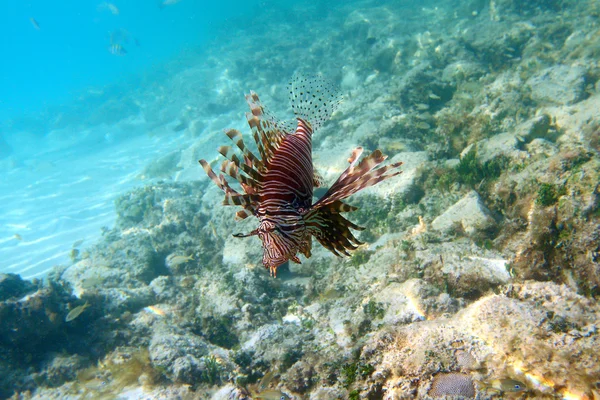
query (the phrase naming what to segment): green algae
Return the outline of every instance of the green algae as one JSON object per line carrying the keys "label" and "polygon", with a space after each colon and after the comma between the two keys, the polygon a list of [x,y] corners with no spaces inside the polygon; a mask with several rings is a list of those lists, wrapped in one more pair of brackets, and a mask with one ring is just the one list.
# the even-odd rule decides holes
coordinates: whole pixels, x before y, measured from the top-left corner
{"label": "green algae", "polygon": [[220,361],[213,355],[203,358],[204,360],[205,369],[202,373],[202,380],[212,385],[217,384],[221,382],[221,371],[222,367]]}
{"label": "green algae", "polygon": [[373,301],[374,300],[370,300],[369,302],[363,305],[363,310],[365,314],[366,315],[373,319],[378,319],[382,318],[385,314],[385,310],[382,303]]}
{"label": "green algae", "polygon": [[482,163],[477,157],[477,153],[474,147],[461,158],[459,163],[455,170],[457,174],[457,179],[459,183],[463,183],[469,185],[473,185],[478,183],[485,179],[495,179],[508,167],[510,160],[505,156],[500,156],[488,161]]}
{"label": "green algae", "polygon": [[130,386],[138,386],[142,380],[145,385],[154,385],[160,381],[161,369],[153,368],[147,348],[142,349],[137,349],[131,353],[125,352],[113,355],[100,362],[95,366],[81,370],[77,375],[77,384],[70,390],[75,394],[79,395],[83,398],[106,399],[114,399],[126,388]]}
{"label": "green algae", "polygon": [[560,186],[547,183],[541,183],[537,191],[536,204],[540,205],[545,207],[553,205],[558,201],[558,198],[566,193],[566,189],[564,186]]}
{"label": "green algae", "polygon": [[370,258],[374,252],[373,251],[365,250],[361,250],[359,249],[353,253],[352,257],[350,260],[350,264],[353,266],[357,267],[368,262]]}

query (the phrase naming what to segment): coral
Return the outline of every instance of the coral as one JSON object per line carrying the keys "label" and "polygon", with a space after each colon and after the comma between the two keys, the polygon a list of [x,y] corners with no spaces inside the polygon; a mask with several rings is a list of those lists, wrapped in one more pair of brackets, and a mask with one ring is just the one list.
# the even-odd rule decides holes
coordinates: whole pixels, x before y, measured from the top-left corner
{"label": "coral", "polygon": [[317,377],[313,367],[309,362],[303,361],[298,361],[288,369],[282,380],[286,387],[290,389],[291,391],[299,393],[306,393],[317,379]]}
{"label": "coral", "polygon": [[474,370],[479,368],[480,364],[474,356],[467,350],[462,350],[460,349],[455,352],[455,356],[458,364],[462,369],[467,370]]}
{"label": "coral", "polygon": [[16,274],[7,273],[0,273],[0,301],[4,301],[10,298],[14,297],[19,298],[30,292],[35,291],[35,285],[28,281],[23,280],[20,276]]}

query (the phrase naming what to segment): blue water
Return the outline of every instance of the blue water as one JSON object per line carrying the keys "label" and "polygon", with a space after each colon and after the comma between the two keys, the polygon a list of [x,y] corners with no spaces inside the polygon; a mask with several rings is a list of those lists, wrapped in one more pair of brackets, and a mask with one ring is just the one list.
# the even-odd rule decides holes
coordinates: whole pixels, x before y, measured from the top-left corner
{"label": "blue water", "polygon": [[[79,92],[123,80],[148,70],[188,49],[197,49],[214,36],[216,29],[228,19],[247,14],[258,8],[259,1],[204,2],[187,0],[160,9],[155,0],[115,1],[119,14],[115,15],[99,1],[45,1],[40,0],[21,2],[4,2],[0,8],[0,52],[3,60],[0,64],[0,119],[9,118],[24,112],[36,111],[46,106],[68,102]],[[127,51],[126,57],[115,56],[108,51],[111,31],[123,28],[139,41],[139,46],[134,43],[123,44]],[[34,27],[29,18],[34,18],[39,24],[39,30]]]}
{"label": "blue water", "polygon": [[[200,86],[211,88],[213,78],[227,83],[227,76],[216,70],[214,77],[199,72],[205,67],[202,55],[215,40],[227,40],[227,35],[269,6],[257,0],[249,1],[205,2],[186,0],[160,8],[157,0],[111,1],[119,9],[116,15],[101,1],[39,1],[3,2],[0,6],[0,158],[0,259],[0,272],[18,273],[27,278],[43,276],[55,264],[70,264],[71,244],[84,240],[83,248],[98,238],[103,227],[112,227],[115,219],[114,200],[120,193],[147,183],[141,172],[152,160],[190,146],[191,140],[165,126],[192,102],[179,99],[179,93],[149,94],[173,75],[187,68],[198,68],[190,85],[198,85],[196,101],[201,100]],[[111,32],[120,31],[119,42],[128,53],[121,56],[110,53]],[[151,102],[155,109],[147,109]]]}

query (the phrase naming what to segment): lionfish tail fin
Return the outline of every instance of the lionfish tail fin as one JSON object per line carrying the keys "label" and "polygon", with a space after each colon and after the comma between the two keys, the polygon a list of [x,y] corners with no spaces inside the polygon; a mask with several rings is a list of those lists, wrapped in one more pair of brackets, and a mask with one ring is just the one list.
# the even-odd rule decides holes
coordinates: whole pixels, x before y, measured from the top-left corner
{"label": "lionfish tail fin", "polygon": [[358,192],[363,189],[371,186],[400,174],[402,171],[397,169],[404,163],[398,162],[380,167],[380,164],[384,162],[387,156],[383,155],[380,150],[376,150],[372,153],[358,162],[359,157],[362,153],[363,149],[359,147],[354,150],[348,161],[350,165],[340,176],[325,194],[314,205],[315,208],[320,208],[339,201],[348,197],[353,194]]}
{"label": "lionfish tail fin", "polygon": [[[334,206],[312,209],[304,218],[305,225],[309,233],[313,235],[319,242],[322,245],[337,256],[350,256],[349,251],[355,250],[361,243],[353,234],[349,229],[360,230],[365,229],[349,221],[336,211]],[[344,203],[338,202],[337,205],[341,206]]]}
{"label": "lionfish tail fin", "polygon": [[291,106],[297,119],[301,119],[309,124],[313,131],[317,129],[327,121],[338,107],[342,99],[337,89],[329,82],[319,75],[309,77],[305,77],[296,73],[288,85]]}

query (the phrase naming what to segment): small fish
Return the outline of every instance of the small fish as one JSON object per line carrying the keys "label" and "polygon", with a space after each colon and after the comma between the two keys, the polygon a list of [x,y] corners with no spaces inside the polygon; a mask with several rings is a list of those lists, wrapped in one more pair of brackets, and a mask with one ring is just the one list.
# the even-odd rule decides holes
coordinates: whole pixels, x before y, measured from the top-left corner
{"label": "small fish", "polygon": [[98,6],[98,10],[100,11],[104,10],[108,10],[114,15],[119,15],[120,12],[117,6],[116,7],[113,3],[103,2]]}
{"label": "small fish", "polygon": [[89,304],[86,300],[86,304],[76,307],[70,311],[67,315],[65,319],[65,322],[69,322],[77,318],[89,307],[91,306]]}
{"label": "small fish", "polygon": [[116,44],[111,44],[108,49],[111,54],[119,56],[123,56],[128,53],[127,52],[124,47],[120,44],[118,43],[114,43]]}
{"label": "small fish", "polygon": [[132,40],[132,34],[127,30],[123,28],[117,28],[109,33],[110,35],[110,43],[113,44],[122,44],[120,45],[130,44]]}
{"label": "small fish", "polygon": [[441,98],[441,97],[433,93],[431,93],[429,94],[429,98],[430,98],[434,100],[440,100]]}
{"label": "small fish", "polygon": [[423,121],[420,121],[415,125],[418,129],[427,130],[431,128],[431,126],[427,123]]}
{"label": "small fish", "polygon": [[319,300],[321,301],[325,301],[333,299],[340,297],[342,293],[338,289],[334,288],[330,288],[319,294]]}
{"label": "small fish", "polygon": [[34,19],[36,18],[31,17],[30,20],[31,23],[36,30],[40,30],[40,26],[38,22]]}
{"label": "small fish", "polygon": [[495,379],[490,382],[492,388],[500,391],[501,392],[509,392],[514,393],[524,391],[528,389],[525,384],[519,381],[508,378],[502,379]]}
{"label": "small fish", "polygon": [[276,374],[276,370],[271,370],[264,375],[259,382],[257,387],[259,392],[261,392],[268,389],[269,386]]}
{"label": "small fish", "polygon": [[211,229],[213,236],[217,239],[219,238],[214,225],[213,223],[209,221],[209,225]]}
{"label": "small fish", "polygon": [[161,0],[163,1],[159,2],[159,8],[161,9],[167,6],[173,5],[178,3],[182,0]]}
{"label": "small fish", "polygon": [[424,103],[419,103],[415,105],[415,108],[420,111],[424,111],[429,109],[429,105]]}
{"label": "small fish", "polygon": [[171,266],[177,266],[188,262],[194,260],[193,255],[186,256],[182,256],[177,255],[169,257],[168,257],[166,261]]}
{"label": "small fish", "polygon": [[80,239],[76,241],[75,241],[72,246],[72,248],[78,248],[84,241],[84,239]]}
{"label": "small fish", "polygon": [[16,233],[17,234],[14,234],[13,238],[19,241],[22,241],[23,239],[23,238],[20,234]]}
{"label": "small fish", "polygon": [[72,261],[75,262],[78,258],[80,254],[79,250],[74,248],[69,251],[69,256]]}

